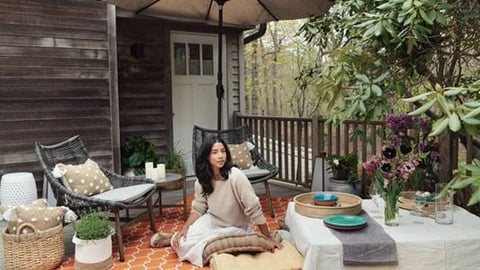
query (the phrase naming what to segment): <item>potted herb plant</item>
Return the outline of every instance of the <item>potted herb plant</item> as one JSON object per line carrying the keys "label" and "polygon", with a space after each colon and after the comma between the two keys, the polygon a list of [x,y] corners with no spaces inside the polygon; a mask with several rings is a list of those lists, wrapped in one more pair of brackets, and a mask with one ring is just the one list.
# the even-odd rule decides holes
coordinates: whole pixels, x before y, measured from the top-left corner
{"label": "potted herb plant", "polygon": [[123,171],[124,173],[129,170],[133,170],[134,175],[140,175],[144,174],[145,166],[145,162],[153,162],[154,164],[158,163],[159,158],[155,151],[155,145],[141,136],[128,137],[122,144],[121,147],[121,159]]}
{"label": "potted herb plant", "polygon": [[[165,159],[165,167],[167,172],[170,173],[174,173],[182,175],[183,178],[185,178],[186,172],[186,167],[182,152],[175,147],[174,147],[169,151],[168,151],[166,156]],[[169,190],[175,190],[181,188],[184,183],[183,182],[179,182],[175,181],[177,182],[173,182],[169,185],[167,185],[163,186],[164,189]]]}
{"label": "potted herb plant", "polygon": [[73,223],[74,235],[72,241],[75,245],[75,269],[108,269],[113,266],[112,253],[112,242],[111,237],[114,233],[114,229],[110,224],[107,218],[98,212],[90,212],[81,215],[81,218]]}

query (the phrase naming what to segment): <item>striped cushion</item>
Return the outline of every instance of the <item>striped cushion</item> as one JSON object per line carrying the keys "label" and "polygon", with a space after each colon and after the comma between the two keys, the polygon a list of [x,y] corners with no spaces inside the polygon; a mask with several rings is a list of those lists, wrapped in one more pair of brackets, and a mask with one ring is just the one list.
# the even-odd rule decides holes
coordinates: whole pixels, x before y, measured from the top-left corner
{"label": "striped cushion", "polygon": [[244,234],[240,235],[236,235],[222,236],[218,238],[214,239],[207,244],[203,252],[203,260],[205,265],[210,260],[213,254],[220,253],[254,253],[261,252],[269,250],[268,240],[265,236],[258,234]]}

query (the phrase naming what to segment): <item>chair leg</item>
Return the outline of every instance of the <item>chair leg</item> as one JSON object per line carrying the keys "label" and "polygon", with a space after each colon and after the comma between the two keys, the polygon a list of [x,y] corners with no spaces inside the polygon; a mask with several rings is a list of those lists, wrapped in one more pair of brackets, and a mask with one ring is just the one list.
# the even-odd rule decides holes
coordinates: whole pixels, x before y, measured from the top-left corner
{"label": "chair leg", "polygon": [[275,217],[274,208],[273,210],[271,195],[268,183],[268,181],[264,181],[265,188],[267,197],[267,202],[270,212],[271,217],[273,218]]}
{"label": "chair leg", "polygon": [[149,213],[151,225],[151,230],[155,233],[157,232],[157,228],[154,221],[153,206],[153,197],[149,197],[151,198],[147,200],[147,206]]}
{"label": "chair leg", "polygon": [[125,261],[124,252],[123,240],[122,235],[120,221],[120,217],[119,210],[117,210],[113,213],[115,213],[115,218],[116,230],[119,253],[119,259],[121,262]]}
{"label": "chair leg", "polygon": [[184,219],[186,222],[187,218],[187,192],[186,177],[184,177],[183,186],[183,209]]}

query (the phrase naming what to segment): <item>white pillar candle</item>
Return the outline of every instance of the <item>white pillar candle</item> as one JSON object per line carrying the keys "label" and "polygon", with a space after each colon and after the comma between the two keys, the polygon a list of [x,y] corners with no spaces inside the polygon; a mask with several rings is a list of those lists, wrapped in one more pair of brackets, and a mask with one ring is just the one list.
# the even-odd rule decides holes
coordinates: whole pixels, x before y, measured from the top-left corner
{"label": "white pillar candle", "polygon": [[155,181],[158,181],[159,179],[158,172],[157,168],[153,168],[155,169],[152,169],[152,175],[151,179]]}
{"label": "white pillar candle", "polygon": [[145,165],[145,177],[151,179],[152,179],[153,175],[152,174],[154,170],[153,163],[154,162],[146,162]]}
{"label": "white pillar candle", "polygon": [[157,164],[158,176],[160,179],[164,179],[166,177],[165,164]]}

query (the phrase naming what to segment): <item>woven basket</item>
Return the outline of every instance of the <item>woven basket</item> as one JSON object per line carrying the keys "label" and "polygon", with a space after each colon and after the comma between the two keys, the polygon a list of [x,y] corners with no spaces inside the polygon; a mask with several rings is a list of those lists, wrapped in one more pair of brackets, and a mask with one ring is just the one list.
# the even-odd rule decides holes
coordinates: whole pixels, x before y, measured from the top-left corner
{"label": "woven basket", "polygon": [[[50,229],[43,231],[39,231],[31,224],[25,223],[20,225],[16,234],[7,234],[7,228],[4,229],[2,234],[3,242],[4,264],[7,270],[15,270],[22,269],[37,270],[56,269],[61,263],[64,257],[64,250],[63,225],[60,224]],[[25,226],[31,227],[34,231],[33,233],[25,234],[19,234]]]}
{"label": "woven basket", "polygon": [[320,192],[311,192],[309,193],[300,194],[294,197],[295,207],[296,212],[300,214],[308,217],[317,218],[324,218],[333,215],[343,215],[347,214],[352,215],[358,215],[362,210],[362,199],[355,195],[346,193],[336,192],[328,192],[337,195],[338,199],[336,206],[318,206],[314,204],[313,200],[313,196]]}
{"label": "woven basket", "polygon": [[[398,202],[398,207],[403,209],[412,211],[416,212],[415,204],[414,206],[415,191],[405,191],[400,193],[400,196]],[[431,216],[432,218],[435,213],[435,202],[424,202],[423,205],[424,205],[421,210],[421,214],[425,216]]]}

